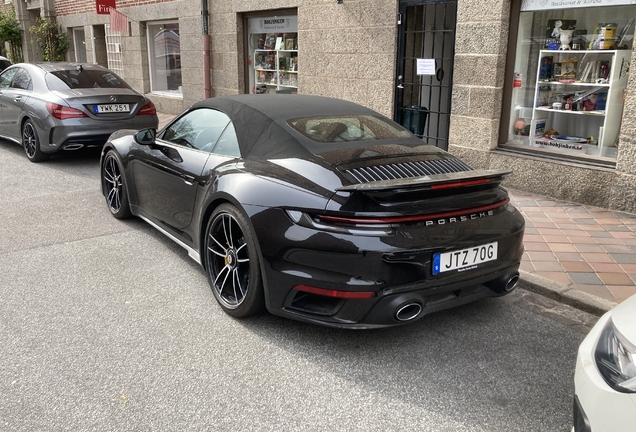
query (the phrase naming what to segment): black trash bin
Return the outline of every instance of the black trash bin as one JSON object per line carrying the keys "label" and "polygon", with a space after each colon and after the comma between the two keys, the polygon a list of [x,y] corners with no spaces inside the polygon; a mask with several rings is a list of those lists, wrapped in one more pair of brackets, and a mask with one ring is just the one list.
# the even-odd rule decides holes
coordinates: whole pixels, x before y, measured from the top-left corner
{"label": "black trash bin", "polygon": [[424,127],[427,119],[428,111],[427,107],[414,105],[412,106],[406,106],[402,108],[402,125],[410,131],[415,134],[421,136],[424,134]]}

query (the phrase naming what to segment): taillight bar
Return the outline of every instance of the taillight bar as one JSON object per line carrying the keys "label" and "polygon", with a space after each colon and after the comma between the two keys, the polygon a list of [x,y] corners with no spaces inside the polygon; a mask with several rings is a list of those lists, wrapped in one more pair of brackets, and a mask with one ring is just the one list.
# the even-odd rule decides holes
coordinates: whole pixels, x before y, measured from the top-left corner
{"label": "taillight bar", "polygon": [[486,178],[485,179],[481,179],[461,181],[451,183],[447,183],[432,185],[431,188],[432,190],[445,189],[470,186],[485,184],[490,182],[490,179]]}
{"label": "taillight bar", "polygon": [[345,299],[364,299],[371,298],[375,296],[375,292],[363,292],[345,291],[333,290],[309,286],[303,285],[297,285],[293,288],[298,291],[329,297]]}
{"label": "taillight bar", "polygon": [[76,109],[51,102],[47,102],[46,107],[50,114],[54,117],[61,120],[71,118],[79,118],[88,117],[88,115],[81,111]]}
{"label": "taillight bar", "polygon": [[156,109],[155,105],[151,102],[149,102],[149,103],[143,106],[137,114],[138,115],[155,115],[156,113]]}
{"label": "taillight bar", "polygon": [[353,224],[385,224],[411,222],[421,222],[431,220],[453,217],[469,215],[496,209],[508,204],[510,198],[506,198],[491,204],[465,209],[431,214],[407,216],[401,216],[377,218],[350,218],[334,216],[320,215],[316,216],[321,220],[338,223]]}

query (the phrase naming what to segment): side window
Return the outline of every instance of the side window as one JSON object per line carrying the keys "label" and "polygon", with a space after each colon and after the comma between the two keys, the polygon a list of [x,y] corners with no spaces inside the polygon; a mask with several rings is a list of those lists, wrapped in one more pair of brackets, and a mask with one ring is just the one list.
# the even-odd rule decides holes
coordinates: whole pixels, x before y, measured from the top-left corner
{"label": "side window", "polygon": [[18,69],[17,68],[13,68],[5,71],[1,74],[0,75],[0,89],[5,89],[9,87],[13,78],[15,74]]}
{"label": "side window", "polygon": [[27,90],[32,90],[32,80],[29,74],[26,70],[22,69],[18,69],[18,70],[13,78],[13,83],[12,81],[11,87],[16,88]]}
{"label": "side window", "polygon": [[165,130],[161,139],[179,145],[204,151],[211,152],[222,133],[230,121],[229,117],[223,113],[219,111],[207,108],[200,108],[186,114],[177,120]]}
{"label": "side window", "polygon": [[230,122],[229,124],[218,141],[212,152],[218,154],[228,156],[236,157],[240,157],[240,150],[237,137],[235,131],[234,125]]}

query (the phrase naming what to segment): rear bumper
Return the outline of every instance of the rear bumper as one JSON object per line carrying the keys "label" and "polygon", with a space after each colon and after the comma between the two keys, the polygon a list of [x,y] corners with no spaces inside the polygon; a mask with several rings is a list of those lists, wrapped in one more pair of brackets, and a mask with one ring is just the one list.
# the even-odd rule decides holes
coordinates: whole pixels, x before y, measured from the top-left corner
{"label": "rear bumper", "polygon": [[[502,282],[518,278],[518,264],[487,275],[433,288],[418,289],[414,287],[408,287],[409,291],[394,293],[390,290],[378,293],[376,298],[365,300],[356,299],[352,300],[337,299],[327,302],[324,297],[290,290],[282,310],[270,310],[274,314],[294,319],[333,327],[367,329],[396,326],[416,321],[429,314],[467,304],[485,298],[502,296],[508,293],[501,288]],[[405,287],[397,287],[396,291]],[[332,311],[326,311],[330,306]]]}
{"label": "rear bumper", "polygon": [[59,120],[53,119],[49,133],[46,139],[40,140],[46,143],[41,145],[42,152],[50,153],[66,149],[75,149],[83,147],[89,147],[102,146],[111,134],[122,129],[128,129],[139,130],[147,128],[158,128],[158,119],[156,115],[143,115],[134,117],[130,119],[118,120],[98,120],[87,118]]}
{"label": "rear bumper", "polygon": [[[337,327],[370,328],[398,325],[418,319],[429,313],[461,305],[483,298],[504,295],[507,291],[503,288],[509,280],[518,278],[518,269],[523,253],[524,219],[513,207],[508,206],[494,216],[449,226],[429,226],[414,224],[397,228],[391,236],[351,235],[314,230],[296,225],[280,210],[270,209],[252,217],[263,259],[263,272],[268,310],[274,314],[305,321]],[[498,259],[465,269],[433,274],[434,255],[490,243],[498,242]],[[326,290],[369,294],[370,298],[340,298],[308,293],[296,288],[301,285]],[[401,320],[395,315],[405,306],[405,316],[414,315],[411,319]]]}

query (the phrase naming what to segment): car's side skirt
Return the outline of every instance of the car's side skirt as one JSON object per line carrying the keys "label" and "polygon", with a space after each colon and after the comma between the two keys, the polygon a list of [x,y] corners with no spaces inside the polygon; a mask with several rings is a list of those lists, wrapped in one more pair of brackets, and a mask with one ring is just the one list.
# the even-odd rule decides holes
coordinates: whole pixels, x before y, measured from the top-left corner
{"label": "car's side skirt", "polygon": [[200,257],[200,253],[177,238],[147,218],[141,215],[137,215],[142,219],[149,224],[182,247],[187,251],[189,256],[200,265],[202,265],[201,259]]}

